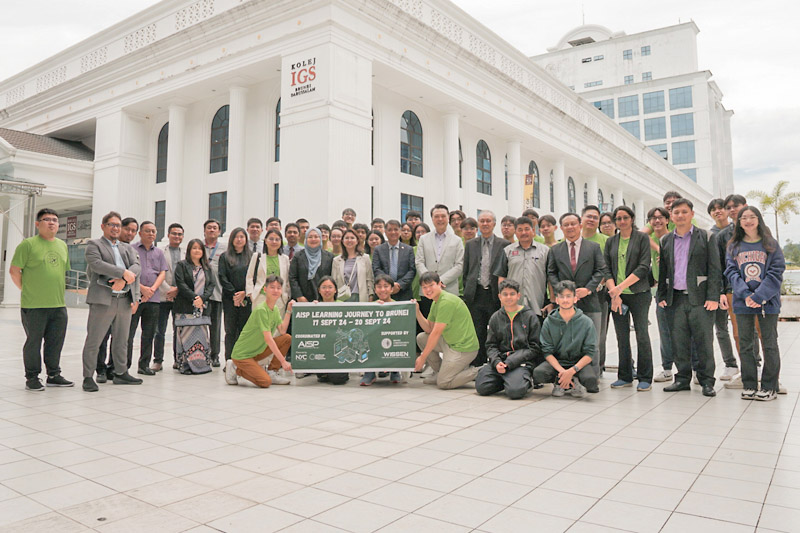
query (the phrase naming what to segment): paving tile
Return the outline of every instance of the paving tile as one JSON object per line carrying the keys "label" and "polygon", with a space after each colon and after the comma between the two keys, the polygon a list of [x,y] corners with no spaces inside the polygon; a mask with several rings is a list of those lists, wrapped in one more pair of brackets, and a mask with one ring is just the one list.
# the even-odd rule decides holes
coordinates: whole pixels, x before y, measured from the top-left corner
{"label": "paving tile", "polygon": [[624,530],[646,533],[659,531],[670,516],[670,512],[650,507],[645,507],[628,503],[624,503],[604,500],[599,502],[594,506],[582,517],[581,521]]}
{"label": "paving tile", "polygon": [[501,511],[505,507],[477,499],[449,494],[442,497],[421,508],[414,513],[417,514],[467,527],[477,527]]}
{"label": "paving tile", "polygon": [[351,500],[335,508],[315,516],[315,520],[329,525],[357,533],[374,531],[395,521],[406,513],[391,508],[359,500]]}

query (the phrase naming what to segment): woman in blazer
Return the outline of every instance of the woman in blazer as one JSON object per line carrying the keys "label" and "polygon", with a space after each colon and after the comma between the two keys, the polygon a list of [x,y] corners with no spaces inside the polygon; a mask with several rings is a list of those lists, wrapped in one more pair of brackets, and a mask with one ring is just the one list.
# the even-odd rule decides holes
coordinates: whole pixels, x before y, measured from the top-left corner
{"label": "woman in blazer", "polygon": [[180,261],[177,265],[175,271],[175,282],[178,289],[178,293],[175,299],[173,310],[175,314],[192,314],[195,309],[203,309],[203,314],[208,315],[210,311],[208,307],[208,303],[214,291],[215,285],[214,276],[206,256],[204,244],[200,239],[192,239],[188,245],[185,260]]}
{"label": "woman in blazer", "polygon": [[650,391],[653,377],[652,348],[648,330],[648,317],[651,298],[648,276],[651,264],[650,244],[648,235],[635,229],[635,213],[628,206],[620,206],[615,209],[613,216],[619,232],[607,240],[604,257],[611,274],[607,282],[619,353],[618,380],[611,384],[612,389],[631,386],[633,379],[632,358],[630,340],[630,319],[632,315],[637,342],[637,391]]}
{"label": "woman in blazer", "polygon": [[287,255],[282,253],[283,244],[281,232],[274,228],[267,230],[264,241],[263,253],[252,254],[246,277],[246,292],[251,301],[254,310],[266,301],[266,297],[263,291],[266,278],[270,275],[278,275],[284,281],[282,294],[276,303],[281,317],[285,315],[286,307],[290,298],[289,272],[290,262]]}
{"label": "woman in blazer", "polygon": [[332,270],[332,277],[338,287],[350,285],[351,297],[349,301],[369,302],[374,293],[373,274],[370,256],[358,250],[359,243],[358,236],[354,230],[346,229],[342,238],[342,254],[333,259]]}
{"label": "woman in blazer", "polygon": [[290,264],[289,273],[289,280],[291,292],[291,298],[299,302],[310,302],[319,299],[317,288],[320,279],[324,276],[330,276],[332,268],[333,254],[322,249],[321,242],[321,231],[316,228],[311,228],[307,231],[305,248],[296,253]]}

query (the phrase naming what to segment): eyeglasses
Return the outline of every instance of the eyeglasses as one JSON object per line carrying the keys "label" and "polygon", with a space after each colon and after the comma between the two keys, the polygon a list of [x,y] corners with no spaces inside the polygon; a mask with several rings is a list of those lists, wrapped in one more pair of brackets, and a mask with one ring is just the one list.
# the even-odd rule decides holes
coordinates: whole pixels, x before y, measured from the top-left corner
{"label": "eyeglasses", "polygon": [[106,223],[105,225],[110,228],[114,229],[118,229],[122,227],[122,225],[118,223]]}
{"label": "eyeglasses", "polygon": [[41,222],[56,223],[60,222],[59,221],[59,219],[54,217],[44,217],[38,220]]}
{"label": "eyeglasses", "polygon": [[665,217],[661,216],[655,216],[650,218],[651,221],[665,221],[666,219]]}
{"label": "eyeglasses", "polygon": [[615,220],[616,222],[620,222],[629,220],[632,218],[628,216],[625,217],[616,217]]}
{"label": "eyeglasses", "polygon": [[602,222],[601,225],[605,226],[606,225],[613,225],[613,221],[604,221],[606,222]]}

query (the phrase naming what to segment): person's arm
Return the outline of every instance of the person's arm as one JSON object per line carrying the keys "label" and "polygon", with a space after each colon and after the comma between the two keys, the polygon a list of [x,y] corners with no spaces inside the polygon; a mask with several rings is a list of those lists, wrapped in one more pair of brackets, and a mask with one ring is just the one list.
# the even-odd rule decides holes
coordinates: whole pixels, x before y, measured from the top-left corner
{"label": "person's arm", "polygon": [[293,309],[294,300],[290,300],[286,307],[286,311],[282,321],[277,327],[276,329],[280,335],[285,334],[288,330],[290,324],[292,307]]}
{"label": "person's arm", "polygon": [[722,293],[721,268],[719,257],[717,252],[716,237],[712,235],[706,244],[706,254],[708,263],[707,267],[708,277],[706,281],[706,300],[704,307],[709,311],[714,311],[718,309],[720,300],[720,296]]}
{"label": "person's arm", "polygon": [[90,241],[87,245],[85,252],[85,256],[87,267],[93,272],[111,279],[122,279],[126,271],[125,268],[119,267],[115,264],[104,261],[101,254],[99,246],[96,242]]}
{"label": "person's arm", "polygon": [[260,263],[259,257],[259,253],[254,253],[251,257],[248,267],[245,280],[245,291],[246,295],[252,299],[255,299],[257,295],[254,294],[255,286],[253,282],[253,278],[255,273],[256,263],[258,260]]}
{"label": "person's arm", "polygon": [[140,289],[142,296],[141,302],[149,301],[158,289],[164,280],[166,276],[166,271],[161,271],[157,277],[154,283],[149,287],[142,285],[141,284]]}
{"label": "person's arm", "polygon": [[235,288],[231,279],[230,278],[232,274],[230,265],[228,264],[227,255],[225,252],[220,258],[218,270],[218,279],[223,292],[224,293],[232,294],[236,292]]}
{"label": "person's arm", "polygon": [[505,361],[510,371],[524,363],[534,362],[541,353],[540,342],[539,344],[540,331],[539,320],[535,313],[531,312],[526,316],[529,318],[527,326],[527,346],[510,352]]}
{"label": "person's arm", "polygon": [[464,258],[464,245],[460,238],[452,241],[456,243],[455,258],[453,266],[443,273],[440,273],[440,280],[446,287],[454,284],[457,286],[459,277],[462,275]]}
{"label": "person's arm", "polygon": [[420,277],[429,270],[427,268],[425,265],[425,247],[424,242],[427,240],[422,237],[417,245],[417,248],[415,260],[416,270]]}
{"label": "person's arm", "polygon": [[431,330],[426,344],[420,355],[416,358],[415,371],[420,372],[422,369],[428,356],[432,351],[437,344],[447,326],[445,323],[433,323],[433,326]]}
{"label": "person's arm", "polygon": [[666,306],[667,299],[667,295],[669,288],[668,278],[669,274],[668,270],[670,270],[669,265],[670,260],[668,248],[664,246],[665,241],[660,241],[661,251],[659,255],[659,275],[657,293],[657,299],[658,305],[662,308]]}
{"label": "person's arm", "polygon": [[22,290],[22,270],[20,267],[12,265],[9,269],[9,273],[12,280],[16,287],[20,290]]}
{"label": "person's arm", "polygon": [[[292,371],[291,365],[280,351],[270,331],[264,331],[263,333],[264,339],[274,356],[280,363],[282,368],[288,372]],[[287,318],[291,315],[287,313]]]}
{"label": "person's arm", "polygon": [[201,297],[203,303],[208,303],[213,295],[214,290],[216,286],[215,276],[213,276],[213,272],[210,266],[205,272],[205,283],[203,295]]}
{"label": "person's arm", "polygon": [[495,261],[492,267],[492,272],[498,279],[498,289],[500,283],[506,279],[508,275],[508,264],[507,255],[504,249],[498,256]]}
{"label": "person's arm", "polygon": [[752,299],[757,303],[762,304],[780,294],[781,285],[783,274],[785,270],[785,260],[783,252],[776,243],[774,251],[769,253],[766,268],[759,286],[753,293]]}
{"label": "person's arm", "polygon": [[499,341],[501,337],[500,332],[499,334],[500,321],[495,313],[490,319],[486,343],[486,352],[488,361],[491,367],[497,370],[497,365],[502,362]]}

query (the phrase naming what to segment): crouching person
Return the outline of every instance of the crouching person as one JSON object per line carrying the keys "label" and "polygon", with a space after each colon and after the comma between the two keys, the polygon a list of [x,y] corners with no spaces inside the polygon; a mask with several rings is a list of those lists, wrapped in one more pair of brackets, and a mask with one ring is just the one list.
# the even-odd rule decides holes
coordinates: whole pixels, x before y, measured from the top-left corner
{"label": "crouching person", "polygon": [[533,370],[534,383],[554,383],[553,396],[560,397],[567,391],[574,397],[583,397],[587,391],[598,392],[597,376],[592,365],[592,356],[595,352],[597,336],[592,320],[579,309],[575,308],[576,288],[574,282],[567,280],[557,283],[554,288],[558,309],[551,312],[544,322],[540,336],[542,352],[546,359]]}
{"label": "crouching person", "polygon": [[417,320],[423,332],[418,334],[416,340],[421,353],[417,358],[415,364],[415,371],[421,372],[426,361],[434,369],[434,374],[422,382],[426,384],[435,384],[441,389],[451,389],[460,387],[474,380],[479,369],[470,365],[478,352],[479,344],[469,310],[464,302],[456,295],[443,290],[439,275],[435,272],[429,271],[420,276],[420,286],[422,294],[433,302],[427,318],[421,312],[418,303],[416,307]]}
{"label": "crouching person", "polygon": [[486,345],[488,364],[482,366],[476,378],[475,387],[479,395],[491,395],[503,390],[509,399],[522,399],[532,386],[532,368],[541,358],[539,341],[540,331],[539,321],[535,312],[519,303],[520,297],[520,285],[515,281],[507,279],[499,284],[499,297],[502,308],[493,313],[489,321],[489,330]]}
{"label": "crouching person", "polygon": [[[231,359],[226,362],[225,371],[225,380],[230,385],[237,385],[239,377],[261,388],[267,388],[272,384],[281,385],[290,383],[289,379],[278,374],[278,370],[282,368],[289,373],[293,370],[286,358],[291,346],[291,336],[286,333],[290,320],[293,301],[288,302],[285,316],[282,321],[276,304],[283,291],[283,281],[279,276],[271,275],[266,278],[265,284],[266,302],[253,310],[233,348]],[[274,331],[277,336],[273,336]]]}

